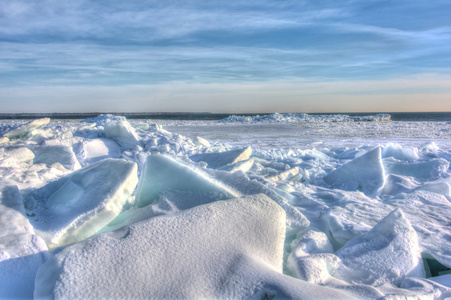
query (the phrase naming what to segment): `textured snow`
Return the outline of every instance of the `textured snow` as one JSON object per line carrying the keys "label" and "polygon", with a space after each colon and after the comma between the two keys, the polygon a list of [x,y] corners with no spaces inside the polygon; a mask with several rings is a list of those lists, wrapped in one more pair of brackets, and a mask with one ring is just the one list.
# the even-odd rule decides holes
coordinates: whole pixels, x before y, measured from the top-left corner
{"label": "textured snow", "polygon": [[[280,291],[291,298],[336,297],[352,298],[352,294],[325,288],[293,280],[282,274],[282,266],[284,231],[284,210],[263,194],[225,201],[220,201],[197,207],[176,215],[155,218],[131,226],[116,232],[99,235],[84,242],[65,249],[40,268],[36,284],[35,297],[60,299],[75,298],[122,298],[137,299],[150,298],[157,299],[180,298],[188,299],[199,298],[221,298],[242,299],[250,297],[258,290]],[[112,262],[121,262],[121,269]]]}
{"label": "textured snow", "polygon": [[[158,120],[128,120],[120,116],[104,115],[88,120],[59,120],[27,122],[16,120],[0,121],[0,185],[2,192],[0,211],[0,244],[2,248],[0,266],[0,298],[32,297],[36,269],[48,259],[47,249],[54,250],[54,257],[37,277],[40,286],[50,294],[56,291],[70,295],[87,292],[92,299],[112,282],[124,280],[111,289],[109,298],[119,298],[135,289],[134,272],[153,275],[144,289],[153,289],[149,282],[158,282],[157,297],[187,295],[193,298],[392,298],[443,299],[450,296],[449,277],[451,270],[451,175],[449,165],[451,158],[451,124],[447,122],[378,122],[341,115],[332,116],[273,114],[241,122],[231,116],[230,122]],[[94,274],[99,280],[97,286],[83,280]],[[266,228],[277,231],[277,235],[265,235]],[[137,291],[145,285],[138,277]],[[155,266],[150,270],[141,270],[150,265]]]}

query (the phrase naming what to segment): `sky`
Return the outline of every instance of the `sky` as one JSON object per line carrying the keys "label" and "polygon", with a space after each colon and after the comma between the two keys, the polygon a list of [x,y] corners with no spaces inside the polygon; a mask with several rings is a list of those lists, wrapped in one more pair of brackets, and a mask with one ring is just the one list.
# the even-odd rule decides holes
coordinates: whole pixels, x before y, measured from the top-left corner
{"label": "sky", "polygon": [[447,0],[319,0],[305,1],[263,0],[259,1],[215,0],[156,1],[82,0],[67,1],[53,0],[0,0],[0,113],[111,112],[202,112],[225,113],[266,112],[385,112],[408,111],[451,111],[451,1]]}

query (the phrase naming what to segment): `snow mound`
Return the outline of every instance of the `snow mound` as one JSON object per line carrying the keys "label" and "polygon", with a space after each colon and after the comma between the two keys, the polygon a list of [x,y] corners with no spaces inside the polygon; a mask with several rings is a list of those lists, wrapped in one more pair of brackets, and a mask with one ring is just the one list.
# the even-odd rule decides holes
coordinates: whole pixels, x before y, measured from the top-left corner
{"label": "snow mound", "polygon": [[378,195],[384,184],[385,177],[383,164],[381,158],[381,148],[379,147],[362,155],[347,163],[333,171],[324,177],[324,181],[333,187],[347,191],[351,191],[360,190],[367,195],[372,196]]}
{"label": "snow mound", "polygon": [[297,257],[306,256],[311,254],[324,253],[333,253],[333,247],[325,233],[318,231],[310,230],[301,237],[300,239],[293,241],[294,246],[291,255]]}
{"label": "snow mound", "polygon": [[249,147],[245,148],[216,153],[207,153],[197,154],[190,157],[191,161],[198,162],[202,161],[207,163],[208,168],[217,169],[225,167],[225,166],[235,164],[241,161],[248,160],[252,154],[252,149],[249,145]]}
{"label": "snow mound", "polygon": [[14,299],[32,298],[33,294],[35,276],[40,265],[45,262],[48,257],[47,248],[43,240],[36,236],[33,229],[25,215],[22,199],[16,186],[6,186],[0,188],[0,283],[0,299]]}
{"label": "snow mound", "polygon": [[282,274],[282,265],[285,216],[284,211],[263,194],[225,201],[220,201],[194,208],[175,215],[155,218],[130,226],[116,232],[98,235],[83,242],[64,249],[39,269],[34,297],[59,299],[90,298],[167,299],[174,298],[243,299],[259,295],[299,298],[333,297],[352,298],[352,294],[309,284],[292,278]]}
{"label": "snow mound", "polygon": [[26,199],[25,204],[32,224],[37,232],[46,242],[49,249],[70,244],[88,238],[112,220],[119,214],[130,195],[134,190],[138,181],[136,163],[114,159],[107,159],[74,172],[39,189],[33,191]]}
{"label": "snow mound", "polygon": [[383,219],[367,233],[365,235],[359,236],[350,241],[336,253],[346,267],[341,269],[341,274],[349,282],[357,282],[376,286],[381,284],[388,283],[399,286],[405,277],[417,277],[424,278],[425,274],[416,232],[406,218],[401,210],[397,208]]}

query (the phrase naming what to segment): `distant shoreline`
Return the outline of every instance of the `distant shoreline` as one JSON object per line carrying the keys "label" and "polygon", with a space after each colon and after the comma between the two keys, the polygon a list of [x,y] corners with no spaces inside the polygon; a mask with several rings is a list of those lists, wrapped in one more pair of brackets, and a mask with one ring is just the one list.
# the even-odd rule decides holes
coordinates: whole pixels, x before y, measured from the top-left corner
{"label": "distant shoreline", "polygon": [[[186,113],[182,112],[176,113],[161,112],[157,113],[118,113],[99,112],[95,113],[0,113],[0,119],[6,120],[9,119],[33,119],[47,117],[54,119],[82,119],[95,117],[101,114],[108,114],[124,116],[128,119],[157,119],[180,120],[220,120],[232,115],[243,116],[270,115],[270,113],[232,113],[228,114],[224,113]],[[451,121],[451,112],[388,112],[392,121]],[[358,113],[307,113],[310,115],[339,115],[362,116],[374,115],[379,113],[373,112],[362,112]]]}

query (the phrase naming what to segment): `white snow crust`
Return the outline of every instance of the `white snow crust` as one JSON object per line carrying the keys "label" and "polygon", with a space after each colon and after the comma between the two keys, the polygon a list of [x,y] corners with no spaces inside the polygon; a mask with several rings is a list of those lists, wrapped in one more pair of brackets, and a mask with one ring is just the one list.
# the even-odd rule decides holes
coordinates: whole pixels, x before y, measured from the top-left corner
{"label": "white snow crust", "polygon": [[451,296],[450,278],[451,270],[451,126],[450,122],[391,122],[388,115],[363,116],[287,114],[275,114],[265,116],[243,117],[232,116],[221,121],[129,120],[121,116],[103,115],[82,121],[42,119],[30,122],[16,120],[0,121],[0,284],[0,299],[26,298],[58,298],[246,298],[255,299],[378,298],[445,299]]}

